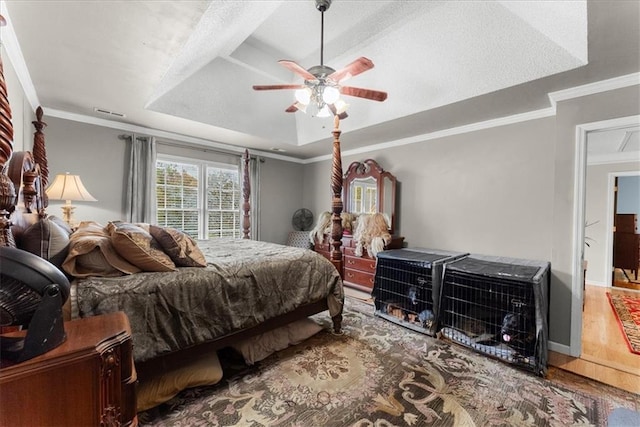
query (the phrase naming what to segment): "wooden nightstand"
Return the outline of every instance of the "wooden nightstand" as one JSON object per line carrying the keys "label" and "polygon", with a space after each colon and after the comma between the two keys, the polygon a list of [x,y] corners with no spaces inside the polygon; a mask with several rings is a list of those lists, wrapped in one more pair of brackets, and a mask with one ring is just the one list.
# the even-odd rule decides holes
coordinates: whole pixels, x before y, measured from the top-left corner
{"label": "wooden nightstand", "polygon": [[[130,325],[124,312],[115,313],[71,321],[64,324],[67,339],[62,345],[42,355],[19,364],[0,368],[0,426],[136,426],[136,374],[133,362]],[[13,335],[25,332],[14,332]]]}

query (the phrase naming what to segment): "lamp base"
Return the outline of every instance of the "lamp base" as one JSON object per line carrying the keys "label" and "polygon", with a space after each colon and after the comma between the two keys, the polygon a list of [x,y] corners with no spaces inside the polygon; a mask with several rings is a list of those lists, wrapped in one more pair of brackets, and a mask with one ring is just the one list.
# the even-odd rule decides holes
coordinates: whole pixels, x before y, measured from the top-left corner
{"label": "lamp base", "polygon": [[73,219],[73,211],[75,210],[75,206],[72,206],[69,201],[67,204],[61,206],[61,208],[63,212],[63,220],[69,224],[69,226],[73,226],[75,221]]}

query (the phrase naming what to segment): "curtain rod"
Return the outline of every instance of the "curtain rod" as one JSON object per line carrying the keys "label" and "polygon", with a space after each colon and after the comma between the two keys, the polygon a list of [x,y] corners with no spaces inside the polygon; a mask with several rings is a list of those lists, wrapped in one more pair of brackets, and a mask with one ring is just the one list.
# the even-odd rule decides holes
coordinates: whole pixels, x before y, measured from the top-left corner
{"label": "curtain rod", "polygon": [[[221,154],[235,156],[240,158],[244,158],[244,152],[237,152],[229,150],[211,148],[195,144],[191,144],[184,142],[160,140],[156,137],[157,144],[171,147],[175,147],[216,154]],[[122,140],[131,139],[133,135],[137,137],[152,137],[147,135],[128,134],[122,134],[117,137]],[[250,149],[249,151],[250,155],[250,159],[257,160],[264,164],[265,160],[263,157],[252,154]]]}

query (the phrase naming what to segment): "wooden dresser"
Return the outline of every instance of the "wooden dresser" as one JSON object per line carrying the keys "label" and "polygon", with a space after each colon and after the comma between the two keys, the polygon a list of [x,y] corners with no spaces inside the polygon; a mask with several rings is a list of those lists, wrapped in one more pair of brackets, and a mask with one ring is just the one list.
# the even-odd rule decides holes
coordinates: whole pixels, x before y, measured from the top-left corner
{"label": "wooden dresser", "polygon": [[638,271],[640,264],[640,236],[638,226],[638,219],[636,214],[615,214],[615,229],[614,238],[613,259],[614,267],[626,270],[630,270],[634,275],[636,281],[638,277]]}
{"label": "wooden dresser", "polygon": [[[356,242],[349,236],[345,236],[342,240],[343,264],[343,271],[340,272],[346,287],[347,286],[367,293],[371,293],[374,284],[376,265],[376,259],[372,257],[363,249],[363,256],[355,256]],[[331,261],[330,246],[326,238],[324,243],[316,243],[314,246],[315,251],[321,254]],[[384,249],[398,249],[403,247],[404,237],[393,236],[389,245]]]}
{"label": "wooden dresser", "polygon": [[18,364],[0,368],[0,426],[136,426],[136,374],[133,362],[130,325],[124,312],[110,314],[70,321],[64,324],[67,339],[62,345],[42,355]]}

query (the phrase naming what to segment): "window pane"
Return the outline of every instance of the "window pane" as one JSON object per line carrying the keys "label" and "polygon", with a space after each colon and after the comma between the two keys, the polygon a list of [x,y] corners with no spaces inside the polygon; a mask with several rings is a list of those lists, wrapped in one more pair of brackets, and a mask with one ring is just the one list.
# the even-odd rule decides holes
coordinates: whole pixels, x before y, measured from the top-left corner
{"label": "window pane", "polygon": [[207,206],[209,218],[208,224],[208,235],[211,237],[240,237],[239,211],[240,199],[240,189],[239,174],[237,168],[233,169],[227,169],[212,167],[207,167]]}
{"label": "window pane", "polygon": [[[159,225],[177,228],[195,238],[199,237],[200,233],[209,238],[226,237],[240,237],[240,200],[241,186],[239,180],[238,166],[232,165],[219,167],[196,160],[192,163],[167,160],[158,160],[156,164],[157,185],[156,189],[157,203],[157,221]],[[205,168],[206,182],[199,182],[201,167]],[[201,208],[201,199],[204,193],[205,206]]]}
{"label": "window pane", "polygon": [[198,193],[197,188],[184,188],[183,207],[189,209],[198,209]]}

